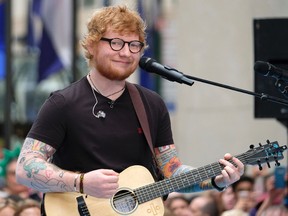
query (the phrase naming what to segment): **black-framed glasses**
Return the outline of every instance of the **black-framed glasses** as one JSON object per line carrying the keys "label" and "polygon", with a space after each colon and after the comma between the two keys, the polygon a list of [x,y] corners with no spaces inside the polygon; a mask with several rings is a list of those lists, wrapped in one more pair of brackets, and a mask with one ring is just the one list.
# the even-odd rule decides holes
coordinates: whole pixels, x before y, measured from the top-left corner
{"label": "black-framed glasses", "polygon": [[116,51],[120,51],[125,45],[127,42],[130,52],[132,53],[136,53],[140,52],[144,45],[145,44],[141,42],[136,40],[130,41],[130,42],[122,40],[123,39],[117,38],[113,38],[109,39],[109,38],[102,37],[100,40],[109,42],[109,44],[112,50]]}

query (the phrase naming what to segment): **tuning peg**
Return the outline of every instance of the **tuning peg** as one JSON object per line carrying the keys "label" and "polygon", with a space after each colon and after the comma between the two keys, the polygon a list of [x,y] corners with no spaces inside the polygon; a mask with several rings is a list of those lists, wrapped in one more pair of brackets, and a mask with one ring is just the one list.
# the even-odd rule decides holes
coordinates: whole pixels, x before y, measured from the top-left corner
{"label": "tuning peg", "polygon": [[269,161],[269,160],[266,156],[266,161],[268,168],[271,168]]}
{"label": "tuning peg", "polygon": [[278,160],[275,160],[275,166],[280,166],[280,164]]}
{"label": "tuning peg", "polygon": [[260,161],[259,160],[257,161],[258,165],[260,171],[263,169]]}
{"label": "tuning peg", "polygon": [[270,144],[270,141],[268,139],[266,140],[267,144]]}
{"label": "tuning peg", "polygon": [[249,147],[251,150],[254,149],[254,145],[252,143]]}
{"label": "tuning peg", "polygon": [[262,147],[262,145],[263,144],[259,143],[259,146]]}

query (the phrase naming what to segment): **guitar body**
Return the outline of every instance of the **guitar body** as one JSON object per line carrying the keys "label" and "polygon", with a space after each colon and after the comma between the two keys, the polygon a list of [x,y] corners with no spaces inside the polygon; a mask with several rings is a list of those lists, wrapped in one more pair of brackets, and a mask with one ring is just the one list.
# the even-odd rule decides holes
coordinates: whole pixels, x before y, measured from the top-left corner
{"label": "guitar body", "polygon": [[[46,193],[44,201],[44,205],[47,216],[79,216],[77,200],[76,199],[77,197],[82,196],[87,206],[90,215],[101,216],[116,216],[120,215],[139,216],[164,216],[164,206],[161,198],[157,198],[141,204],[134,198],[132,190],[140,187],[154,182],[153,178],[149,171],[144,167],[135,165],[128,168],[121,172],[119,176],[119,189],[117,193],[110,199],[101,199],[89,196],[82,195],[78,193],[71,192],[61,193]],[[124,209],[122,209],[122,203],[117,207],[117,197],[121,197],[121,202],[125,202],[124,205]],[[127,193],[130,194],[128,198],[122,198],[124,196],[122,194],[126,195]],[[126,204],[129,204],[132,203],[127,210]]]}

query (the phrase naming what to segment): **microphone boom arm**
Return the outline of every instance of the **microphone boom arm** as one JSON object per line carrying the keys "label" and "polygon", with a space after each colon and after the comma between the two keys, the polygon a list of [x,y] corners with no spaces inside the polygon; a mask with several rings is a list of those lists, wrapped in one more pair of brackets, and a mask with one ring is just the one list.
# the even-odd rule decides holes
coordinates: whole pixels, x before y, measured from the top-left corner
{"label": "microphone boom arm", "polygon": [[288,101],[277,97],[271,96],[270,96],[267,94],[261,93],[257,93],[234,87],[227,85],[211,81],[207,80],[206,80],[188,75],[182,74],[186,77],[190,79],[208,84],[235,91],[243,93],[254,96],[254,97],[259,98],[263,101],[269,101],[274,102],[288,106]]}
{"label": "microphone boom arm", "polygon": [[[252,95],[255,97],[259,98],[264,101],[270,101],[285,105],[288,105],[288,101],[283,99],[267,95],[268,94],[261,93],[257,93],[238,88],[222,84],[210,81],[195,77],[187,75],[175,69],[168,66],[163,65],[148,57],[142,56],[139,62],[139,66],[143,69],[149,72],[155,73],[166,79],[170,80],[171,81],[175,81],[182,84],[183,83],[192,86],[194,82],[192,81],[194,80],[220,87],[235,91],[236,91],[247,94]],[[259,64],[258,62],[256,69],[259,67],[259,69],[266,71],[267,69],[267,64],[265,63],[260,62]],[[274,71],[273,75],[274,74],[278,74],[280,73],[282,77],[284,73],[285,72],[281,71],[280,72],[276,69],[273,69]],[[273,67],[269,65],[268,64],[268,68]]]}

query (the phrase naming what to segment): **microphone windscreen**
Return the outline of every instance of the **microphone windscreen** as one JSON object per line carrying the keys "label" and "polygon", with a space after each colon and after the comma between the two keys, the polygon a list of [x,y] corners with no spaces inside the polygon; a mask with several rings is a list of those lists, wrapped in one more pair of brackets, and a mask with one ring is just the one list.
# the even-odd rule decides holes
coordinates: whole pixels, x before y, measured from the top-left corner
{"label": "microphone windscreen", "polygon": [[267,62],[261,61],[257,61],[254,65],[254,71],[263,75],[266,75],[269,71],[270,66],[269,65]]}
{"label": "microphone windscreen", "polygon": [[139,62],[139,65],[142,69],[147,70],[148,70],[153,62],[154,61],[150,58],[146,57],[143,56],[143,58],[142,56]]}

